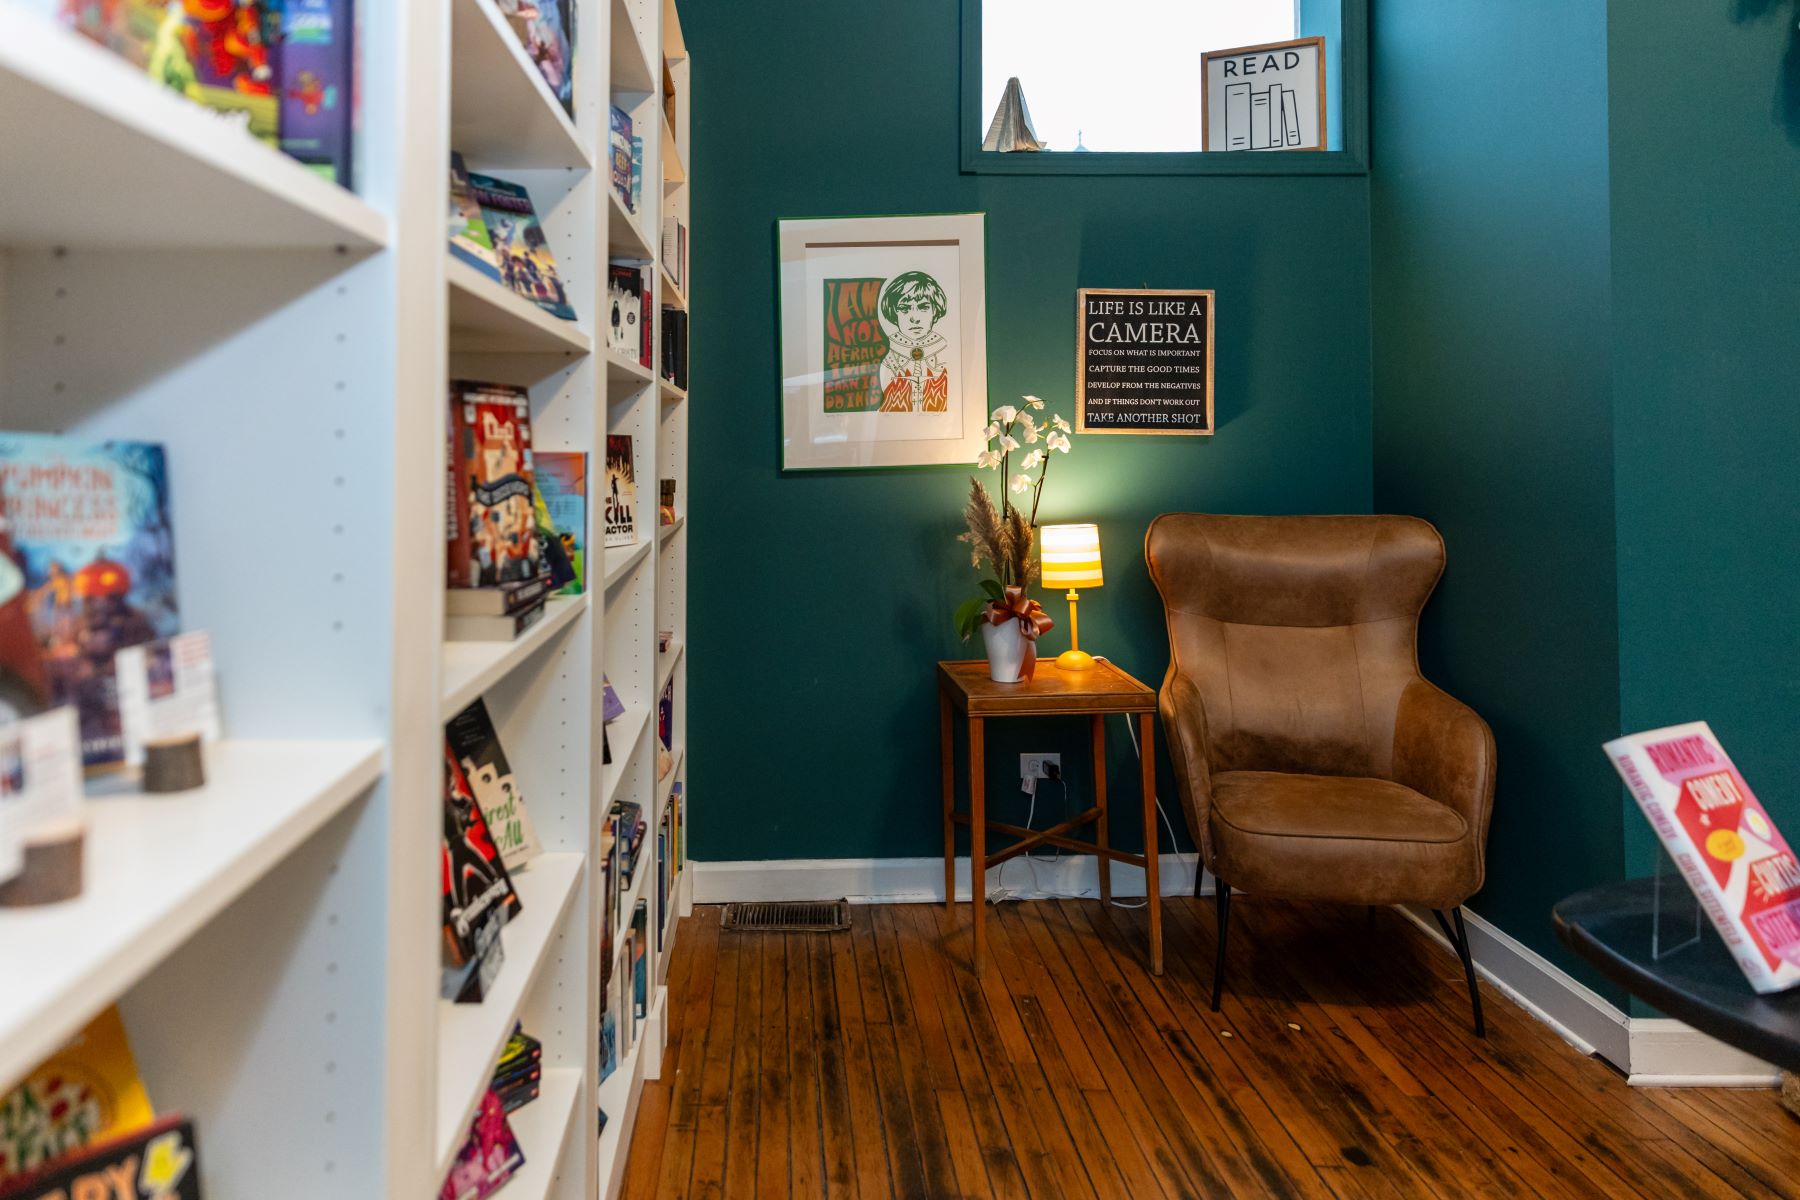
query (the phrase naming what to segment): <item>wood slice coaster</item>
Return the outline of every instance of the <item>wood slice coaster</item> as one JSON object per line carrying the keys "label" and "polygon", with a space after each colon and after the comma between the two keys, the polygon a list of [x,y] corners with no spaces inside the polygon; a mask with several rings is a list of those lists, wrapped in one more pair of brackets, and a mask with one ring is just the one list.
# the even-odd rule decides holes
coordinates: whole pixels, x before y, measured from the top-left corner
{"label": "wood slice coaster", "polygon": [[145,793],[160,794],[189,790],[203,786],[205,779],[201,738],[198,733],[180,737],[146,742],[143,785]]}
{"label": "wood slice coaster", "polygon": [[81,894],[83,883],[83,832],[76,832],[71,838],[25,845],[23,857],[23,869],[16,877],[0,886],[0,907],[15,908],[49,904],[73,899]]}

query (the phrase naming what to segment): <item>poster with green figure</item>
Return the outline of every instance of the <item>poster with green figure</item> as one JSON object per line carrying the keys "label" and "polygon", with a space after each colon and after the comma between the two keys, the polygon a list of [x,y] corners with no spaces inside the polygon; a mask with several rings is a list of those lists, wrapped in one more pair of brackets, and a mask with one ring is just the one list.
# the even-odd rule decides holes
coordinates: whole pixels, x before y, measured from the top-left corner
{"label": "poster with green figure", "polygon": [[823,346],[824,351],[823,410],[829,412],[879,411],[882,400],[880,369],[889,351],[888,339],[878,319],[878,305],[883,283],[881,278],[825,279]]}

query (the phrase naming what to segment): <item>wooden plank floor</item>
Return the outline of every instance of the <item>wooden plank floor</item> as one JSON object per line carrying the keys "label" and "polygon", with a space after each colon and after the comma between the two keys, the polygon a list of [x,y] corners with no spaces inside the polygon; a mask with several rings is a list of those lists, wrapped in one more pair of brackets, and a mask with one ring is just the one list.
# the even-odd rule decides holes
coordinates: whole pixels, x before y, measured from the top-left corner
{"label": "wooden plank floor", "polygon": [[626,1198],[691,1197],[1234,1197],[1763,1197],[1800,1197],[1800,1128],[1769,1091],[1632,1089],[1604,1063],[1583,1057],[1493,989],[1484,988],[1490,1037],[1474,1039],[1459,965],[1397,914],[1245,900],[1234,903],[1230,985],[1222,1014],[1208,1011],[1215,933],[1210,902],[1174,898],[1165,908],[1168,975],[1157,981],[1143,968],[1144,914],[1087,901],[1030,902],[991,909],[989,972],[979,981],[967,974],[968,905],[858,906],[849,934],[724,934],[715,906],[684,922],[670,977],[673,1018],[664,1080],[648,1083],[627,1166]]}

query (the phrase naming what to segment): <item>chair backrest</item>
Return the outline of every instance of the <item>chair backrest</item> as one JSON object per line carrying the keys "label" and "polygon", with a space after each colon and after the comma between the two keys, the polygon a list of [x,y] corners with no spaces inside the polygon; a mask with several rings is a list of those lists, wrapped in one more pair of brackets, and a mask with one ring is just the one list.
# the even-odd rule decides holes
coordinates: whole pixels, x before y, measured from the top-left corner
{"label": "chair backrest", "polygon": [[1252,516],[1167,514],[1152,522],[1146,538],[1146,561],[1165,604],[1173,669],[1194,682],[1205,709],[1212,770],[1262,770],[1391,778],[1396,713],[1404,689],[1419,676],[1416,655],[1417,618],[1444,569],[1444,543],[1427,521],[1399,516]]}

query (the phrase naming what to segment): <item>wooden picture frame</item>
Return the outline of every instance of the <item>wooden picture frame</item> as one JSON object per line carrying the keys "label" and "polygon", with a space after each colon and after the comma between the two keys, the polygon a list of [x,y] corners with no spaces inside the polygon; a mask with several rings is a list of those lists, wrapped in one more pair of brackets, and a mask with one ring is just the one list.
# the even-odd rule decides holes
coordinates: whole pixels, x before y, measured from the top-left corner
{"label": "wooden picture frame", "polygon": [[[1216,431],[1214,415],[1214,383],[1216,295],[1212,289],[1150,289],[1078,288],[1076,390],[1076,431],[1085,434],[1128,434],[1174,436],[1210,436]],[[1144,359],[1155,357],[1157,347],[1171,343],[1094,334],[1111,318],[1131,319],[1177,323],[1203,339],[1203,366],[1183,371],[1159,372],[1142,380],[1147,396],[1159,382],[1164,384],[1163,404],[1140,403],[1138,420],[1109,414],[1099,421],[1090,417],[1090,340],[1110,343],[1105,348],[1142,346]],[[1201,382],[1204,395],[1204,426],[1172,421],[1143,421],[1154,413],[1197,409],[1197,405],[1172,403],[1186,387],[1190,382]],[[1116,299],[1127,307],[1121,313],[1090,313],[1090,301],[1110,302]],[[1167,352],[1163,357],[1192,359],[1191,341],[1176,339],[1177,351]],[[1158,310],[1178,301],[1187,301],[1188,309],[1177,314]],[[1115,380],[1094,379],[1094,384],[1106,384],[1109,392]],[[1196,303],[1204,306],[1203,315],[1191,311]],[[1107,401],[1132,399],[1128,396],[1107,396]],[[1130,298],[1161,298],[1162,304]],[[1140,312],[1129,311],[1134,302],[1143,305]],[[1132,381],[1119,378],[1118,387]],[[1141,365],[1176,365],[1147,363]]]}
{"label": "wooden picture frame", "polygon": [[[1326,70],[1326,40],[1322,35],[1264,44],[1202,52],[1202,152],[1226,152],[1327,151],[1328,145]],[[1315,138],[1308,144],[1304,136],[1301,114],[1311,115],[1312,105],[1301,106],[1297,98],[1291,107],[1283,105],[1287,120],[1294,123],[1294,139],[1285,145],[1254,145],[1253,124],[1247,112],[1243,145],[1214,145],[1214,91],[1213,62],[1302,50],[1308,50],[1315,58],[1316,81],[1309,80],[1317,92]],[[1228,139],[1234,122],[1231,108],[1227,105],[1221,123]],[[1305,70],[1301,64],[1284,70]]]}

